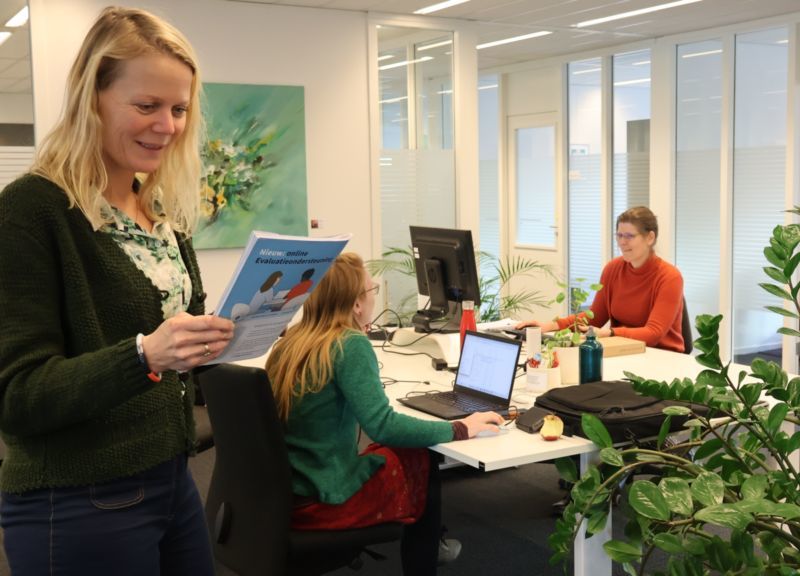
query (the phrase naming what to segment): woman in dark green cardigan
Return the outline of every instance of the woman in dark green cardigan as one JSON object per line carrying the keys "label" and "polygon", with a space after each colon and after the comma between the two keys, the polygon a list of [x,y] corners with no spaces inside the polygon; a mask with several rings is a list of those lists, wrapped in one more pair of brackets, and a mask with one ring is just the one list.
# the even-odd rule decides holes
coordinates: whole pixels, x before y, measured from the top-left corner
{"label": "woman in dark green cardigan", "polygon": [[[504,419],[496,413],[478,413],[454,422],[422,420],[394,412],[380,382],[376,356],[364,331],[371,321],[378,284],[373,283],[360,257],[352,253],[340,254],[304,305],[302,319],[274,346],[266,365],[279,411],[286,424],[286,440],[293,473],[292,482],[297,501],[292,520],[295,529],[347,529],[394,521],[406,523],[402,545],[402,560],[405,575],[436,574],[440,529],[440,504],[437,468],[424,448],[439,443],[470,438],[482,430],[495,430]],[[363,453],[358,454],[357,435],[358,425],[375,443]]]}
{"label": "woman in dark green cardigan", "polygon": [[185,462],[193,448],[192,383],[189,370],[218,356],[232,336],[233,326],[229,320],[204,315],[204,297],[197,263],[188,237],[197,212],[199,177],[198,137],[200,124],[196,59],[187,40],[169,24],[143,11],[108,7],[91,28],[69,73],[64,115],[40,147],[32,173],[11,183],[0,196],[0,309],[4,321],[0,339],[0,429],[8,450],[2,466],[0,515],[7,557],[14,576],[39,574],[82,575],[213,575],[213,566],[201,502]]}

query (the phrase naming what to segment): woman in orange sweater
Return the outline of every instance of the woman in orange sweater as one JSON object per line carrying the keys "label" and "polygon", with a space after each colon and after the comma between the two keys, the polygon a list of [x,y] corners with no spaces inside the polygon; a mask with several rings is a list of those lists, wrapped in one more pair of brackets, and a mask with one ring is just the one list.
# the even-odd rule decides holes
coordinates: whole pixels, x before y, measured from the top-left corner
{"label": "woman in orange sweater", "polygon": [[[603,287],[595,296],[591,309],[594,316],[588,323],[594,327],[597,337],[612,336],[616,335],[644,341],[647,346],[684,352],[684,339],[681,326],[683,307],[683,279],[677,268],[657,256],[654,249],[658,235],[658,224],[655,216],[649,208],[641,206],[631,208],[619,215],[616,224],[616,239],[622,255],[612,260],[604,267],[600,281]],[[530,321],[519,323],[516,327],[540,326],[544,332],[565,328],[574,321],[574,315],[549,322]],[[610,327],[603,327],[610,320]]]}

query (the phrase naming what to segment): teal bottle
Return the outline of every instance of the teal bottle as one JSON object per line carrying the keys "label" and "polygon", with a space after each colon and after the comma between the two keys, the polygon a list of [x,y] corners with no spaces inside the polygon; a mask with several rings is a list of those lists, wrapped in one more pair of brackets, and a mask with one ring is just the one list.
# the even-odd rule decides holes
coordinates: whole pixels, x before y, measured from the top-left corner
{"label": "teal bottle", "polygon": [[603,345],[597,341],[594,332],[593,327],[590,327],[586,335],[586,340],[580,345],[579,352],[580,378],[580,384],[591,382],[602,381]]}

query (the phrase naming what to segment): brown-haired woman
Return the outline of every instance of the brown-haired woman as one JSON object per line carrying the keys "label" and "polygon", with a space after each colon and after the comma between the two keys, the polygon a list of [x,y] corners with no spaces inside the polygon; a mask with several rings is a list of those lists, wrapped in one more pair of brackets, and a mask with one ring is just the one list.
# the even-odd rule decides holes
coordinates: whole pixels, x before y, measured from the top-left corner
{"label": "brown-haired woman", "polygon": [[[596,293],[591,309],[594,316],[588,323],[595,327],[595,334],[600,337],[616,335],[644,341],[647,346],[684,352],[684,336],[682,332],[683,297],[683,279],[677,268],[656,255],[655,246],[658,236],[657,218],[648,207],[640,206],[628,209],[618,216],[616,223],[616,240],[622,255],[612,260],[604,267],[600,281],[603,288]],[[548,322],[530,321],[519,323],[516,327],[540,326],[544,332],[565,328],[573,322],[574,316]],[[610,321],[609,328],[600,328]]]}
{"label": "brown-haired woman", "polygon": [[0,336],[0,429],[8,450],[2,467],[0,516],[9,566],[15,575],[213,575],[214,568],[201,500],[187,467],[187,455],[194,449],[193,384],[189,370],[218,356],[232,338],[233,322],[204,314],[204,292],[189,236],[198,213],[200,176],[199,137],[201,125],[197,60],[186,38],[168,23],[140,9],[106,8],[90,29],[68,76],[65,110],[60,120],[39,149],[32,172],[9,184],[0,197],[0,303],[4,328]]}
{"label": "brown-haired woman", "polygon": [[[378,287],[366,272],[362,258],[352,253],[340,254],[304,305],[302,319],[275,344],[266,364],[279,412],[285,423],[285,436],[293,472],[292,482],[297,501],[292,520],[294,529],[347,529],[394,521],[406,523],[401,548],[404,575],[436,574],[440,532],[440,491],[437,466],[422,447],[472,437],[482,430],[495,430],[504,419],[495,413],[477,413],[456,422],[427,421],[396,413],[390,405],[381,384],[376,356],[364,332],[371,319]],[[375,442],[364,453],[358,454],[357,425]]]}

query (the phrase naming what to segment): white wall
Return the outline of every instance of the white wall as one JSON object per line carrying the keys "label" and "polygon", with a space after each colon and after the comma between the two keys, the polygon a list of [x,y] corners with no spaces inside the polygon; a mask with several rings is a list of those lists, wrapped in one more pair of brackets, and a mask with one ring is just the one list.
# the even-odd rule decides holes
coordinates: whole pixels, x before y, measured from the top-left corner
{"label": "white wall", "polygon": [[[211,82],[298,85],[305,86],[307,173],[309,218],[321,219],[322,227],[310,233],[321,236],[351,231],[355,236],[347,247],[369,258],[372,227],[370,197],[369,126],[366,17],[363,13],[241,3],[218,0],[158,0],[120,3],[147,9],[165,17],[188,37],[198,54],[203,80]],[[69,67],[88,28],[107,2],[102,0],[30,0],[34,96],[37,142],[52,127],[61,110],[65,81]],[[198,253],[210,310],[214,307],[223,290],[238,259],[239,250],[205,250]]]}
{"label": "white wall", "polygon": [[34,124],[33,109],[33,103],[31,94],[26,93],[24,94],[0,94],[0,124],[4,123],[17,124]]}

